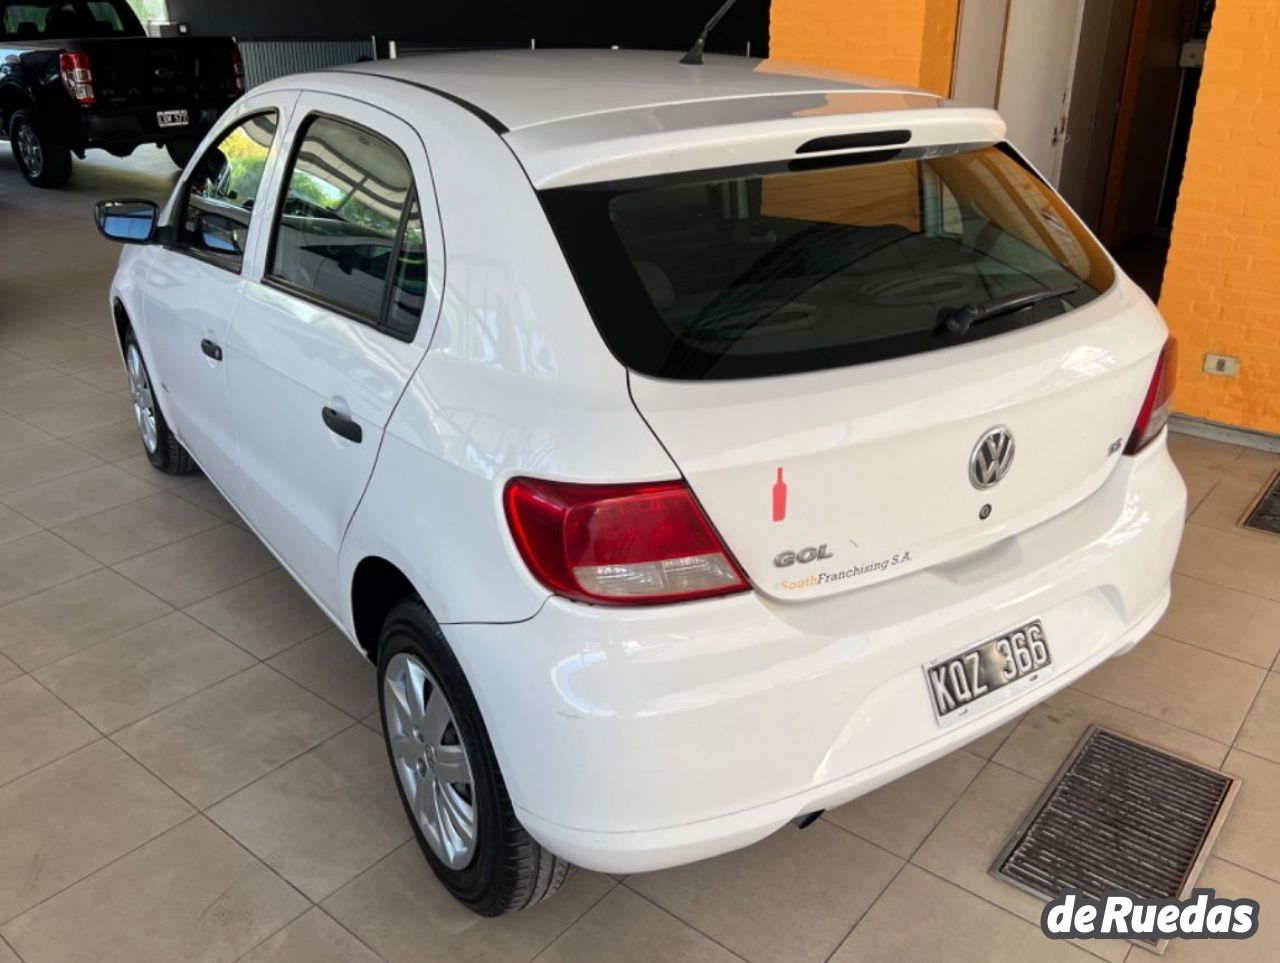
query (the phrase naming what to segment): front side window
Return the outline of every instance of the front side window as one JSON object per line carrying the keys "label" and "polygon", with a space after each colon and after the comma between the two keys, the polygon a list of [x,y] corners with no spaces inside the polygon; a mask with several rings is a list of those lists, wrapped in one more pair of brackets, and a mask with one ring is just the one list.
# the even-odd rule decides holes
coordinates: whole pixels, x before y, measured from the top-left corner
{"label": "front side window", "polygon": [[643,374],[676,379],[726,379],[819,370],[910,355],[1000,334],[1055,318],[1098,297],[1115,278],[1109,259],[1063,202],[1008,151],[994,146],[942,148],[830,162],[799,161],[554,189],[541,192],[545,209],[604,340],[622,364]]}
{"label": "front side window", "polygon": [[185,191],[177,241],[177,245],[238,273],[241,268],[252,215],[262,186],[264,170],[276,133],[278,120],[275,111],[252,116],[237,125],[204,154],[195,168]]}
{"label": "front side window", "polygon": [[290,173],[276,226],[269,276],[295,293],[407,339],[415,332],[425,286],[425,259],[421,225],[410,166],[402,151],[386,139],[359,126],[319,115],[303,131]]}

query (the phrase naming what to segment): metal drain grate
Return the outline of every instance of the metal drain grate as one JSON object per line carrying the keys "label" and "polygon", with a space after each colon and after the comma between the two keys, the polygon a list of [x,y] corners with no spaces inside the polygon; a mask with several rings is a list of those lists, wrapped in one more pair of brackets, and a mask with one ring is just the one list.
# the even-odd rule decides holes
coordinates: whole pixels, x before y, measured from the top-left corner
{"label": "metal drain grate", "polygon": [[1275,534],[1280,534],[1280,473],[1264,488],[1264,493],[1242,523],[1244,526]]}
{"label": "metal drain grate", "polygon": [[1122,890],[1146,898],[1186,898],[1234,795],[1236,781],[1231,777],[1094,726],[1084,736],[990,868],[993,875],[1045,899],[1055,898],[1068,889],[1077,889],[1096,899],[1109,890]]}

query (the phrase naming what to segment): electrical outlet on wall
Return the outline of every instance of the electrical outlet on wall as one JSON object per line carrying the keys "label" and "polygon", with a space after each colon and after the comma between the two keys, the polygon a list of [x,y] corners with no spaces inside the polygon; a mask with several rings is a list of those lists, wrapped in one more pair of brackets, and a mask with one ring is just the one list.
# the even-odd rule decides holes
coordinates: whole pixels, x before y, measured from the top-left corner
{"label": "electrical outlet on wall", "polygon": [[1231,356],[1212,354],[1205,354],[1204,369],[1205,373],[1230,377],[1236,377],[1239,370],[1239,359]]}

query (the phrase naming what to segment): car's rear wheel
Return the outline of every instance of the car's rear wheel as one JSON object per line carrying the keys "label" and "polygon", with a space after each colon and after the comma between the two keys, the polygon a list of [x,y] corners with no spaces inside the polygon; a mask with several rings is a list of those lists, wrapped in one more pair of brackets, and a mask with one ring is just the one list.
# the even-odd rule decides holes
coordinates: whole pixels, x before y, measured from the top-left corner
{"label": "car's rear wheel", "polygon": [[70,177],[72,169],[71,152],[66,142],[56,135],[35,110],[23,109],[15,112],[10,122],[9,137],[19,169],[28,182],[38,187],[55,188],[64,185]]}
{"label": "car's rear wheel", "polygon": [[438,878],[454,897],[482,916],[495,916],[530,906],[552,895],[566,880],[572,866],[541,847],[518,823],[474,696],[439,627],[421,602],[413,598],[397,605],[386,620],[381,637],[378,678],[384,737],[400,795],[421,850]]}
{"label": "car's rear wheel", "polygon": [[157,400],[150,376],[134,333],[131,329],[126,332],[124,349],[126,370],[136,424],[146,454],[153,467],[165,473],[179,475],[191,472],[197,467],[190,455],[177,439],[169,427]]}

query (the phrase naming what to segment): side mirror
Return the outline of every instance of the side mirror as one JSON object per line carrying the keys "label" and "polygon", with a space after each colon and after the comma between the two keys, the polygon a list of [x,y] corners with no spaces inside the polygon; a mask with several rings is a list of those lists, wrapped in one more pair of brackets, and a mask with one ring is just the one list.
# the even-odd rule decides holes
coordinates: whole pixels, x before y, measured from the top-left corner
{"label": "side mirror", "polygon": [[155,236],[159,212],[156,203],[144,200],[110,200],[97,202],[94,208],[95,222],[100,233],[108,239],[125,243],[144,244],[152,242]]}

